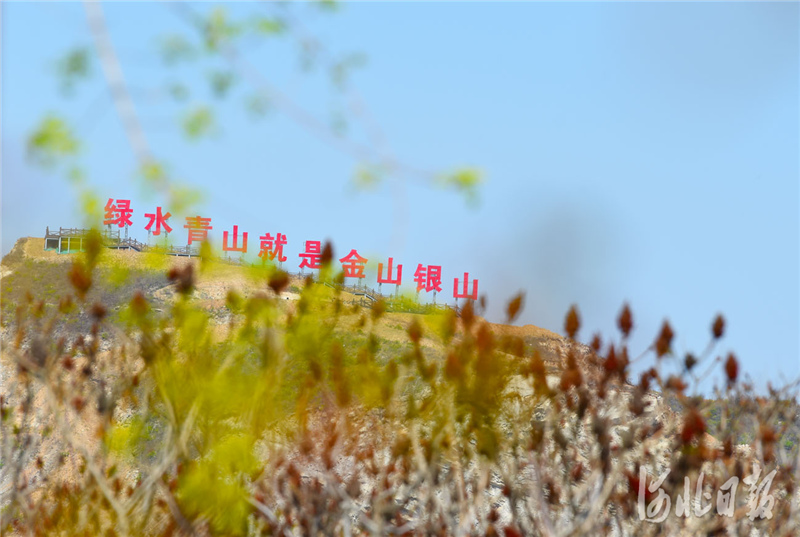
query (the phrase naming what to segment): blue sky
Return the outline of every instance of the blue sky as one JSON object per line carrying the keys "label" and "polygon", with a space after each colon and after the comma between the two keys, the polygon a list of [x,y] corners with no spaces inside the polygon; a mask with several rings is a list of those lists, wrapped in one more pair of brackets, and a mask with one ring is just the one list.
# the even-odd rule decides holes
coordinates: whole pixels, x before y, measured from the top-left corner
{"label": "blue sky", "polygon": [[[251,250],[261,233],[286,233],[290,269],[306,240],[332,239],[340,257],[354,248],[373,262],[391,257],[404,265],[404,281],[409,283],[417,263],[443,265],[444,299],[451,302],[452,279],[468,271],[489,299],[488,318],[500,322],[505,301],[521,289],[527,293],[521,321],[562,332],[564,313],[575,302],[583,315],[582,338],[598,330],[609,336],[622,303],[629,301],[635,316],[634,348],[646,348],[666,317],[676,330],[675,352],[702,351],[712,318],[721,311],[729,321],[721,353],[733,350],[758,383],[800,376],[799,74],[800,5],[793,3],[345,3],[332,14],[310,6],[294,6],[293,15],[334,54],[363,53],[367,62],[350,79],[370,122],[361,122],[319,69],[302,72],[294,38],[273,39],[240,51],[264,80],[326,124],[338,113],[348,118],[351,139],[374,143],[408,166],[441,172],[471,165],[486,173],[477,205],[456,193],[403,174],[390,176],[370,192],[354,189],[352,179],[360,160],[324,141],[277,106],[263,120],[253,121],[241,103],[257,88],[240,78],[225,101],[214,99],[203,76],[225,62],[211,59],[180,67],[165,67],[156,50],[160,37],[173,34],[196,35],[172,7],[161,3],[104,4],[108,28],[150,146],[176,176],[206,193],[197,213],[212,217],[212,240],[221,245],[222,232],[236,226],[250,233]],[[100,197],[133,199],[135,237],[146,239],[144,214],[162,202],[135,183],[136,162],[95,60],[91,77],[68,98],[60,92],[53,65],[72,47],[94,45],[81,3],[2,3],[2,250],[5,255],[19,236],[42,236],[45,227],[80,225],[79,201],[61,172],[38,169],[25,158],[26,141],[35,124],[50,110],[66,117],[84,142],[80,160]],[[180,135],[179,122],[187,107],[212,103],[218,122],[213,137],[193,142]],[[239,19],[274,9],[249,3],[228,5],[229,17]],[[192,91],[186,102],[176,103],[158,89],[180,80]],[[176,243],[186,243],[182,214],[172,218]],[[203,3],[194,9],[205,13],[215,6]]]}

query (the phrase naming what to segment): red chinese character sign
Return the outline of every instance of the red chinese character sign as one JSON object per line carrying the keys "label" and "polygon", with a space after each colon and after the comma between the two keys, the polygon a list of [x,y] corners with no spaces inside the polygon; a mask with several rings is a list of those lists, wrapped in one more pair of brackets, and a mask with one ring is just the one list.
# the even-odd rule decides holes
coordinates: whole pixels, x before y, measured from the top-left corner
{"label": "red chinese character sign", "polygon": [[365,258],[359,255],[355,249],[352,249],[348,255],[340,259],[344,273],[344,277],[346,278],[350,277],[360,279],[365,278],[364,270],[368,259]]}
{"label": "red chinese character sign", "polygon": [[[145,213],[145,217],[149,219],[149,223],[144,227],[148,232],[148,236],[151,233],[156,236],[160,235],[162,227],[167,234],[171,232],[172,228],[168,225],[167,221],[172,215],[168,212],[162,215],[162,207],[157,207],[156,213]],[[155,225],[155,230],[151,230],[154,223]]]}
{"label": "red chinese character sign", "polygon": [[459,294],[458,287],[458,278],[454,278],[454,288],[453,295],[456,300],[459,298],[465,298],[475,300],[477,300],[478,296],[478,280],[476,279],[473,280],[472,291],[471,293],[468,292],[468,288],[469,278],[468,273],[465,272],[463,276],[463,292]]}
{"label": "red chinese character sign", "polygon": [[105,208],[103,224],[109,226],[116,225],[120,228],[125,228],[126,236],[127,238],[128,226],[132,226],[132,222],[130,219],[133,211],[130,207],[130,200],[115,200],[109,198]]}
{"label": "red chinese character sign", "polygon": [[321,265],[321,241],[306,241],[305,246],[305,252],[298,255],[303,259],[298,267],[302,270],[306,267],[313,269],[319,269]]}
{"label": "red chinese character sign", "polygon": [[384,279],[383,270],[384,266],[382,262],[378,264],[378,272],[377,281],[379,285],[379,292],[383,283],[392,284],[396,284],[396,291],[399,290],[399,286],[402,281],[402,265],[397,265],[397,274],[396,278],[392,278],[392,272],[393,258],[389,257],[388,261],[387,274]]}
{"label": "red chinese character sign", "polygon": [[434,291],[441,292],[441,266],[435,266],[431,265],[425,266],[419,263],[414,275],[414,280],[417,284],[416,289],[418,292],[423,289],[427,292]]}
{"label": "red chinese character sign", "polygon": [[190,245],[194,242],[202,242],[207,239],[208,231],[214,228],[210,224],[212,218],[203,218],[199,216],[194,217],[186,217],[187,224],[183,226],[188,230],[188,245]]}
{"label": "red chinese character sign", "polygon": [[233,228],[233,237],[232,244],[229,245],[229,240],[228,242],[229,235],[228,231],[223,231],[223,251],[235,251],[243,253],[247,253],[247,244],[248,232],[243,232],[242,245],[237,247],[238,239],[238,226],[234,225]]}
{"label": "red chinese character sign", "polygon": [[273,261],[277,258],[281,263],[287,260],[287,258],[283,253],[283,246],[287,244],[286,235],[277,232],[277,238],[273,238],[271,234],[268,233],[260,237],[260,250],[258,255],[265,261],[268,260]]}
{"label": "red chinese character sign", "polygon": [[[108,235],[111,235],[111,225],[126,229],[124,237],[128,238],[128,229],[132,224],[131,200],[109,198],[104,208],[103,224],[109,227]],[[418,296],[420,291],[433,292],[433,301],[436,302],[436,293],[442,293],[442,267],[437,265],[424,265],[419,263],[414,273],[413,278]],[[301,273],[305,268],[321,269],[324,262],[329,263],[333,256],[331,248],[327,243],[323,249],[321,241],[306,241],[304,251],[299,254]],[[274,235],[266,233],[260,237],[260,247],[257,255],[264,261],[273,261],[277,259],[281,264],[288,259],[283,250],[287,243],[286,234],[278,233]],[[354,278],[364,283],[366,277],[365,272],[368,260],[359,254],[356,249],[352,249],[347,256],[339,259],[342,265],[344,278]],[[187,246],[208,240],[208,232],[213,229],[210,218],[193,216],[186,218],[186,223],[183,227],[188,230]],[[151,213],[143,213],[148,220],[144,228],[151,235],[159,236],[163,232],[167,235],[173,231],[168,221],[172,215],[159,206]],[[397,293],[402,282],[403,264],[394,265],[394,259],[389,257],[387,263],[378,263],[377,274],[378,292],[384,283],[397,285]],[[238,225],[234,225],[232,233],[224,230],[222,250],[226,252],[240,252],[246,255],[248,246],[248,233],[244,232],[240,235]],[[465,272],[462,280],[454,278],[453,296],[457,302],[459,298],[478,300],[478,280],[474,279],[470,290],[469,274]],[[178,255],[184,255],[184,249],[177,249]],[[196,255],[190,247],[189,255]],[[118,247],[125,247],[124,242],[120,242]]]}
{"label": "red chinese character sign", "polygon": [[416,289],[417,293],[423,289],[428,292],[434,291],[434,302],[435,300],[435,292],[441,292],[441,266],[430,265],[426,266],[419,264],[414,275],[414,280],[417,284]]}

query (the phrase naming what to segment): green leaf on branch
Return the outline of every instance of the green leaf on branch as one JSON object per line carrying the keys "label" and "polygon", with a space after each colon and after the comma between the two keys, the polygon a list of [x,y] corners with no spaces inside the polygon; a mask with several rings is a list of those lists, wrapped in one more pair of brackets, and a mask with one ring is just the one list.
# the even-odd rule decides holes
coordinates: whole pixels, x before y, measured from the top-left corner
{"label": "green leaf on branch", "polygon": [[358,190],[374,190],[378,186],[382,179],[380,170],[374,166],[369,166],[363,165],[358,167],[354,175],[352,182],[354,187]]}
{"label": "green leaf on branch", "polygon": [[475,205],[479,202],[478,189],[483,182],[483,174],[480,170],[473,168],[462,168],[451,173],[440,176],[437,181],[442,187],[454,189],[462,193],[465,197],[468,204]]}
{"label": "green leaf on branch", "polygon": [[208,135],[212,132],[215,125],[215,119],[212,111],[209,107],[203,106],[199,106],[187,113],[183,120],[183,131],[190,140],[196,140]]}
{"label": "green leaf on branch", "polygon": [[281,19],[268,17],[257,17],[251,22],[253,30],[257,33],[264,35],[277,35],[282,33],[285,31],[286,27],[285,23]]}
{"label": "green leaf on branch", "polygon": [[225,8],[216,8],[210,15],[205,26],[205,38],[206,46],[209,51],[217,51],[221,45],[240,34],[242,30],[240,26],[229,22]]}
{"label": "green leaf on branch", "polygon": [[163,163],[155,160],[150,160],[139,167],[139,175],[143,187],[147,190],[164,190],[169,188],[170,184],[170,180],[168,176],[166,168]]}
{"label": "green leaf on branch", "polygon": [[72,50],[57,62],[56,67],[57,77],[60,79],[62,91],[68,94],[72,92],[77,82],[88,77],[90,73],[90,49],[81,47]]}
{"label": "green leaf on branch", "polygon": [[182,184],[180,184],[173,180],[170,185],[169,202],[169,207],[174,210],[174,214],[182,214],[192,210],[203,201],[203,196],[200,189]]}
{"label": "green leaf on branch", "polygon": [[214,71],[209,75],[212,92],[217,98],[224,98],[236,80],[234,74],[229,71]]}
{"label": "green leaf on branch", "polygon": [[335,0],[320,0],[314,4],[323,11],[336,12],[339,8],[339,3]]}
{"label": "green leaf on branch", "polygon": [[60,158],[74,155],[78,152],[80,145],[67,124],[60,118],[54,115],[47,115],[31,135],[28,141],[28,155],[38,163],[44,166],[54,166]]}

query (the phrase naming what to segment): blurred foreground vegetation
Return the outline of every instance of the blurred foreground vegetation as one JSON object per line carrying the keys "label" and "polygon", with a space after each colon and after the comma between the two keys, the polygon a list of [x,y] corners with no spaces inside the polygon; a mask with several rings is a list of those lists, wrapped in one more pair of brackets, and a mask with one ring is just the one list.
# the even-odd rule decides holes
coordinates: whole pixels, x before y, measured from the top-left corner
{"label": "blurred foreground vegetation", "polygon": [[[480,303],[426,315],[387,313],[384,301],[369,308],[347,302],[339,288],[292,280],[275,266],[240,268],[250,284],[225,293],[223,317],[195,294],[205,276],[230,269],[211,258],[132,270],[110,259],[98,242],[70,263],[50,263],[13,255],[4,260],[2,386],[2,531],[16,534],[271,535],[365,534],[522,535],[701,533],[756,531],[775,536],[796,534],[797,408],[791,387],[763,398],[742,382],[735,356],[712,360],[714,344],[725,332],[722,317],[714,321],[709,346],[703,354],[678,357],[671,352],[672,330],[667,323],[643,356],[655,365],[633,380],[626,340],[634,325],[627,306],[619,316],[620,338],[603,343],[596,335],[588,346],[576,342],[580,316],[574,308],[565,319],[566,338],[534,340],[480,318]],[[746,486],[739,486],[734,515],[670,516],[656,525],[638,514],[640,496],[650,504],[656,496],[639,482],[641,468],[652,478],[671,470],[661,487],[672,499],[682,495],[685,477],[695,486],[701,471],[712,494],[728,479],[777,470],[771,485],[771,517],[753,517]],[[723,376],[728,387],[714,400],[692,395],[697,370],[710,368]],[[683,360],[683,374],[662,376],[661,363]],[[521,295],[508,304],[508,320],[513,321],[523,304]],[[399,326],[405,335],[402,341],[383,336]],[[327,264],[318,279],[334,280]],[[291,285],[300,296],[285,300]]]}

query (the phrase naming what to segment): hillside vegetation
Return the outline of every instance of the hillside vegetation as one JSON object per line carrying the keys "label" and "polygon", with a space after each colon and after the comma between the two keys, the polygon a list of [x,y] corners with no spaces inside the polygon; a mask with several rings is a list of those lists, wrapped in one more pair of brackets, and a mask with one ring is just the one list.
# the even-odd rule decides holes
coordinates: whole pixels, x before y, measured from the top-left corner
{"label": "hillside vegetation", "polygon": [[[794,386],[762,398],[742,383],[735,356],[729,355],[716,370],[726,378],[727,390],[714,400],[689,395],[698,370],[715,369],[714,344],[725,332],[721,316],[712,323],[710,345],[703,354],[678,357],[671,352],[672,329],[666,322],[645,355],[654,366],[632,379],[627,338],[633,328],[633,313],[625,306],[618,319],[619,337],[584,345],[575,340],[581,323],[574,307],[565,318],[566,338],[534,326],[511,326],[522,306],[521,295],[508,303],[508,324],[491,324],[480,316],[480,304],[419,314],[391,310],[399,304],[381,299],[372,304],[336,285],[336,276],[327,266],[317,279],[291,276],[272,266],[243,267],[208,258],[188,259],[105,249],[95,236],[85,254],[63,255],[43,251],[42,239],[21,239],[3,260],[0,301],[2,317],[2,465],[0,469],[0,528],[3,532],[111,535],[236,534],[297,535],[564,535],[747,534],[792,535],[798,531],[796,410]],[[676,499],[699,482],[710,509],[676,517]],[[731,477],[752,478],[761,489],[742,483],[721,515],[716,493]],[[668,360],[683,363],[683,374],[661,374],[661,364]]]}

